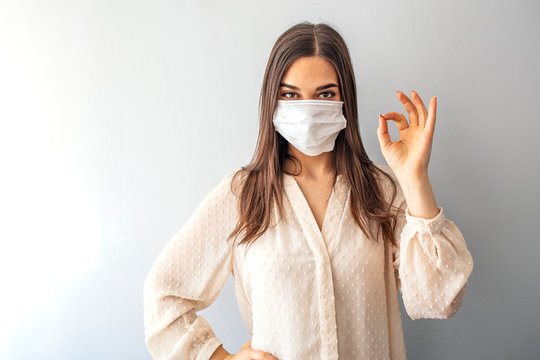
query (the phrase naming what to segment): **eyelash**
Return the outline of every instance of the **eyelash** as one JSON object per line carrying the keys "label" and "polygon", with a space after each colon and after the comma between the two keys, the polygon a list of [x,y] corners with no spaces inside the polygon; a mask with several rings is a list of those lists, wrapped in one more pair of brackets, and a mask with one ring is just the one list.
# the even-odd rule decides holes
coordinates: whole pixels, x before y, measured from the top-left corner
{"label": "eyelash", "polygon": [[[331,91],[326,91],[321,93],[321,94],[325,94],[327,93],[332,95],[330,96],[325,96],[325,98],[330,98],[336,95],[335,92]],[[286,97],[285,95],[288,94],[295,94],[297,93],[290,91],[288,91],[283,93],[282,92],[281,96]]]}

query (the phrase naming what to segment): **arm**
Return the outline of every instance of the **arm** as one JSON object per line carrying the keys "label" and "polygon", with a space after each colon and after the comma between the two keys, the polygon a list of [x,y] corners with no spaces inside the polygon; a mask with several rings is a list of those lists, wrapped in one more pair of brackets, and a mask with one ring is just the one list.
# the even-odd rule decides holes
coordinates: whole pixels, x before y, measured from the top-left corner
{"label": "arm", "polygon": [[393,250],[395,275],[398,289],[402,294],[404,304],[408,314],[412,319],[427,318],[448,318],[453,316],[458,310],[461,305],[462,299],[467,288],[468,280],[473,268],[473,260],[462,234],[456,225],[444,216],[443,207],[436,207],[435,216],[430,217],[412,216],[408,203],[417,205],[413,213],[433,214],[431,207],[434,202],[431,187],[422,180],[416,180],[416,185],[407,185],[407,201],[399,183],[396,203],[405,213],[398,214],[398,223],[396,227],[397,245]]}
{"label": "arm", "polygon": [[[411,319],[426,318],[445,318],[453,316],[460,306],[473,265],[472,257],[468,250],[462,234],[453,222],[445,218],[442,207],[437,207],[427,174],[436,120],[437,97],[431,97],[428,112],[416,90],[411,92],[414,103],[401,91],[397,91],[397,96],[409,114],[409,123],[403,114],[392,112],[379,116],[379,125],[377,132],[382,152],[393,174],[398,180],[398,194],[397,205],[406,212],[398,212],[399,218],[396,237],[397,244],[394,249],[394,266],[398,289],[402,294],[405,306]],[[387,120],[394,121],[399,130],[399,141],[392,142],[388,131]]]}
{"label": "arm", "polygon": [[225,239],[236,223],[236,199],[229,190],[231,175],[229,174],[206,196],[186,223],[165,246],[153,264],[144,282],[144,311],[145,341],[148,349],[154,359],[209,359],[221,343],[204,317],[198,316],[196,312],[210,306],[219,293],[232,271],[232,242]]}

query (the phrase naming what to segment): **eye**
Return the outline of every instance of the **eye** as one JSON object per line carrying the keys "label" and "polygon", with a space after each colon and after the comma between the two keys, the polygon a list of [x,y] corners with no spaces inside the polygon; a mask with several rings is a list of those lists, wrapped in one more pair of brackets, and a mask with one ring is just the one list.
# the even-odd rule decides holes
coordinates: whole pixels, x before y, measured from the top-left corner
{"label": "eye", "polygon": [[[280,95],[286,98],[290,98],[295,95],[297,95],[293,92],[285,92]],[[292,94],[292,96],[287,96],[290,94]]]}
{"label": "eye", "polygon": [[321,97],[327,98],[331,98],[335,96],[336,94],[332,91],[326,91],[322,93],[319,95],[329,94]]}

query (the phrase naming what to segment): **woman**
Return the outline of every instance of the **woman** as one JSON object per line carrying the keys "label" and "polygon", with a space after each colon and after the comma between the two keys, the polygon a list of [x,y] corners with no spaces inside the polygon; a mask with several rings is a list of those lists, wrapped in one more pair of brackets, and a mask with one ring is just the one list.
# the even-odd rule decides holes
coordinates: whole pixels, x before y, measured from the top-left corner
{"label": "woman", "polygon": [[[305,22],[294,26],[281,35],[274,46],[265,72],[260,101],[260,128],[256,151],[250,164],[228,174],[205,198],[191,217],[160,253],[146,279],[144,289],[145,331],[147,347],[155,359],[406,359],[397,292],[401,292],[408,315],[412,318],[450,318],[460,306],[474,262],[460,231],[436,204],[427,173],[436,115],[436,97],[431,98],[428,112],[418,94],[412,93],[413,102],[399,90],[397,96],[408,112],[410,125],[403,114],[391,112],[380,116],[377,133],[383,155],[390,166],[374,164],[367,156],[359,134],[354,75],[347,47],[339,34],[328,25]],[[228,354],[206,320],[195,312],[211,305],[231,273],[235,279],[235,291],[242,316],[251,337],[237,354]],[[391,143],[386,120],[396,121],[401,140]]]}

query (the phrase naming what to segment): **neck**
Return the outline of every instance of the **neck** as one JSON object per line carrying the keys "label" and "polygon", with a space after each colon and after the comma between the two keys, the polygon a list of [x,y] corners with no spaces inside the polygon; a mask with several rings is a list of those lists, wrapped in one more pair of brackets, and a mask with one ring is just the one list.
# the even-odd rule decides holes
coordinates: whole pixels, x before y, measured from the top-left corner
{"label": "neck", "polygon": [[[334,153],[333,151],[321,153],[320,155],[314,156],[309,156],[301,152],[293,146],[289,144],[288,152],[299,160],[301,164],[301,173],[296,177],[316,180],[324,178],[329,176],[333,176],[336,172],[334,164]],[[296,172],[295,164],[291,161],[287,160],[284,168],[289,172]]]}

